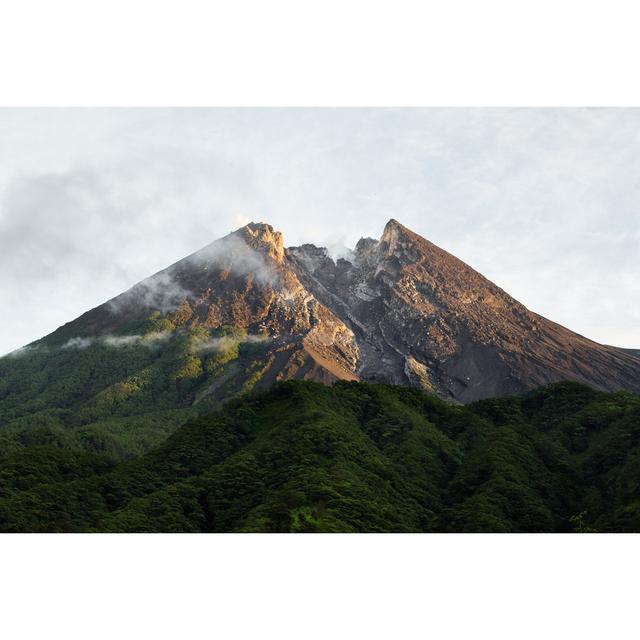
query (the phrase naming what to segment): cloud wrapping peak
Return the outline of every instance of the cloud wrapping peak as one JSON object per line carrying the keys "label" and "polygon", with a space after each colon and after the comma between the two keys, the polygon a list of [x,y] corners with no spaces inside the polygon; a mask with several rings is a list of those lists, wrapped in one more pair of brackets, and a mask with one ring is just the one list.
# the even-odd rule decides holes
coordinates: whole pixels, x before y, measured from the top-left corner
{"label": "cloud wrapping peak", "polygon": [[272,263],[263,252],[252,247],[241,237],[234,233],[212,243],[189,257],[188,261],[202,269],[228,270],[232,274],[236,276],[252,275],[259,284],[266,285],[276,285],[279,279],[277,271]]}

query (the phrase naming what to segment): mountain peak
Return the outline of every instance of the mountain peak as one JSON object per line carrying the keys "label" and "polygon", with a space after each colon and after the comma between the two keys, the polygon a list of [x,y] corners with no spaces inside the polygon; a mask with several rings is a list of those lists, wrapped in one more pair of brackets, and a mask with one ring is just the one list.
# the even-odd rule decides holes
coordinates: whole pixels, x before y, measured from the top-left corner
{"label": "mountain peak", "polygon": [[391,218],[386,224],[385,226],[385,230],[390,229],[395,227],[404,228],[404,226],[395,219]]}
{"label": "mountain peak", "polygon": [[251,222],[237,230],[231,234],[242,238],[247,244],[254,249],[267,254],[277,262],[282,263],[284,256],[284,246],[282,233],[274,230],[272,226],[266,223],[260,222]]}
{"label": "mountain peak", "polygon": [[408,252],[410,259],[415,259],[414,250],[410,247],[416,247],[416,245],[424,249],[425,240],[396,220],[392,218],[386,224],[379,243],[385,254],[399,256]]}
{"label": "mountain peak", "polygon": [[390,242],[391,239],[400,237],[411,238],[419,237],[417,234],[393,218],[391,218],[386,224],[380,239],[381,242]]}

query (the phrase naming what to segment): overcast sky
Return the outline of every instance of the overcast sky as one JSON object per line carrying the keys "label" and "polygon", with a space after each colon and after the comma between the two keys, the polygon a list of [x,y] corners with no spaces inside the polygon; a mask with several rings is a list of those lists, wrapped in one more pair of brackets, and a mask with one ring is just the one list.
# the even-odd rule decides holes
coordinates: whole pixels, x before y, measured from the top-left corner
{"label": "overcast sky", "polygon": [[284,233],[286,244],[354,245],[361,236],[378,237],[391,216],[465,261],[535,311],[597,341],[640,349],[640,109],[1,109],[0,114],[0,308],[3,326],[0,336],[0,353],[8,352],[42,336],[166,266],[250,220],[268,222]]}

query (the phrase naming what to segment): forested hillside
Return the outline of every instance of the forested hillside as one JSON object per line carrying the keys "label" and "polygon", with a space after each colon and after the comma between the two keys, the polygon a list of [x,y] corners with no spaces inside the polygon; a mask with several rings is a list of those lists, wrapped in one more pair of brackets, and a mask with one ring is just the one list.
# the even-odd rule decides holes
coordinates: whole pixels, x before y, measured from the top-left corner
{"label": "forested hillside", "polygon": [[149,452],[127,458],[85,438],[81,446],[66,446],[62,439],[5,441],[0,462],[0,531],[226,531],[371,532],[418,531],[499,532],[640,531],[640,396],[624,392],[607,394],[573,383],[558,383],[523,396],[481,401],[467,406],[453,406],[417,389],[341,381],[330,387],[310,382],[287,381],[264,392],[238,397],[217,411],[192,418]]}
{"label": "forested hillside", "polygon": [[185,328],[167,314],[155,312],[144,320],[132,323],[116,334],[94,337],[66,335],[63,328],[53,335],[0,359],[0,452],[32,444],[45,444],[108,454],[112,458],[124,459],[144,452],[165,440],[169,434],[190,417],[217,408],[222,400],[252,389],[261,379],[268,362],[265,357],[265,341],[248,336],[240,327],[225,325],[217,329]]}

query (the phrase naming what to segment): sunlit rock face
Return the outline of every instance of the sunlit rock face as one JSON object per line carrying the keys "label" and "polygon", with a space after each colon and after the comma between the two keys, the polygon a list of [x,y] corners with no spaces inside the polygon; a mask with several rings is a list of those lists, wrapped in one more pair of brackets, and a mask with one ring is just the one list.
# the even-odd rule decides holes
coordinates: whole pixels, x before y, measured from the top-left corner
{"label": "sunlit rock face", "polygon": [[636,353],[595,343],[532,312],[469,266],[391,219],[379,240],[364,238],[357,243],[353,261],[334,261],[311,244],[288,249],[285,255],[304,286],[339,317],[354,333],[359,350],[356,372],[361,379],[420,386],[461,402],[469,402],[486,397],[514,394],[545,384],[565,379],[580,381],[604,390],[627,389],[640,390],[640,360]]}
{"label": "sunlit rock face", "polygon": [[47,338],[47,342],[60,342],[69,336],[82,338],[117,334],[159,312],[171,327],[186,331],[199,327],[213,332],[224,327],[236,327],[268,347],[259,368],[261,372],[260,385],[265,386],[276,380],[292,378],[302,378],[331,383],[338,379],[357,380],[355,371],[359,355],[352,330],[302,285],[297,275],[286,261],[282,235],[267,224],[251,223],[139,283],[126,292],[66,325]]}

